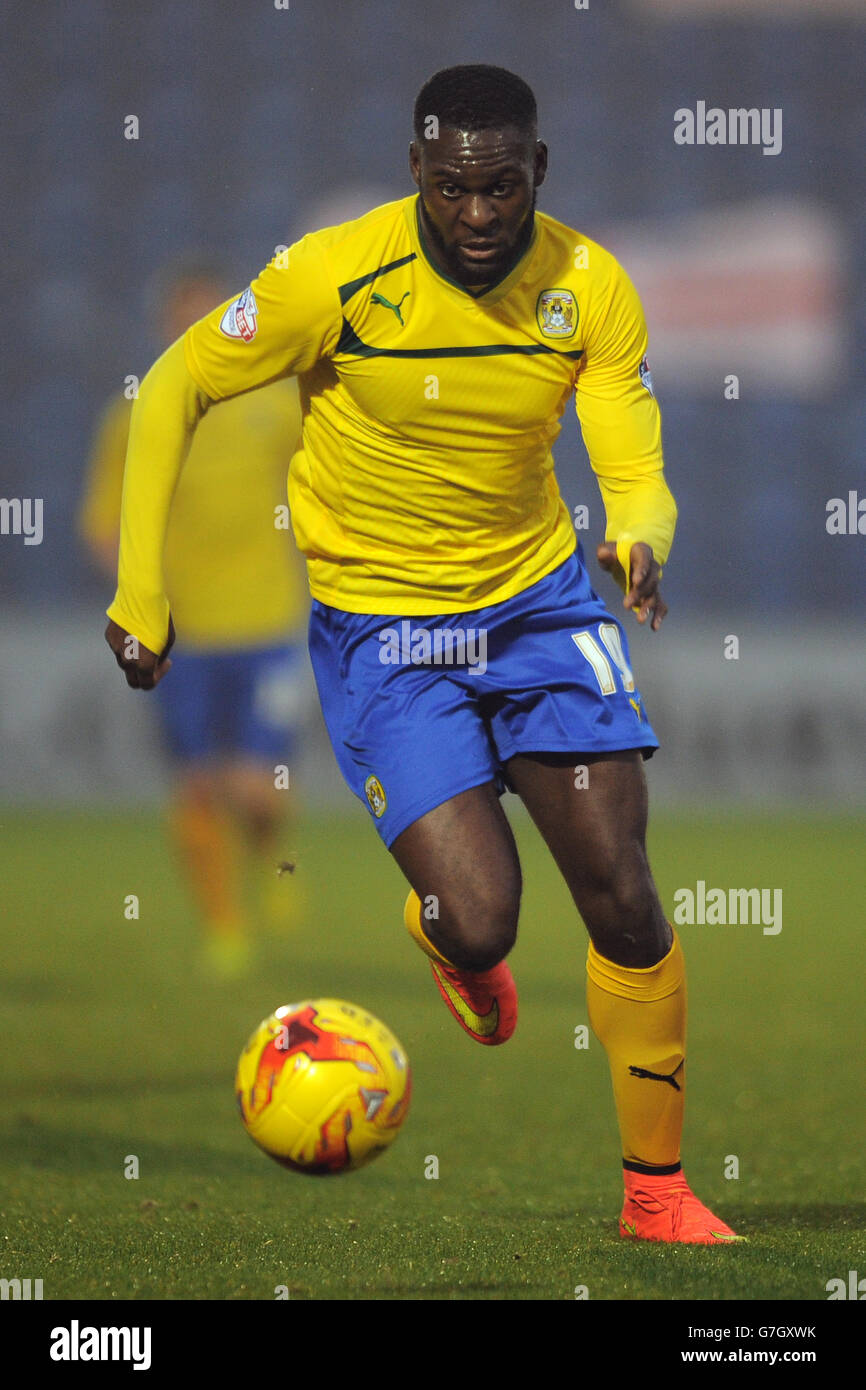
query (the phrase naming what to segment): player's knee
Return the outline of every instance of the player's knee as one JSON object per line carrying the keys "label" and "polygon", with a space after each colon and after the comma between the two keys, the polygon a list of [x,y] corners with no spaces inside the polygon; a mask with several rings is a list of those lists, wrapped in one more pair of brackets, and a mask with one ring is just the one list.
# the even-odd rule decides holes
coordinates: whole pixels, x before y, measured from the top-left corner
{"label": "player's knee", "polygon": [[598,850],[583,870],[586,895],[607,904],[610,912],[623,916],[639,915],[649,896],[655,893],[645,850],[638,844],[604,846]]}
{"label": "player's knee", "polygon": [[646,857],[642,850],[636,849],[628,854],[608,857],[605,862],[597,863],[593,874],[587,881],[582,911],[587,927],[598,950],[610,959],[617,960],[626,944],[632,955],[640,956],[642,963],[651,964],[662,955],[665,935],[664,917]]}
{"label": "player's knee", "polygon": [[467,893],[448,905],[441,922],[439,935],[444,953],[452,963],[462,969],[481,971],[488,970],[500,962],[511,950],[516,940],[519,911],[519,887],[514,892]]}

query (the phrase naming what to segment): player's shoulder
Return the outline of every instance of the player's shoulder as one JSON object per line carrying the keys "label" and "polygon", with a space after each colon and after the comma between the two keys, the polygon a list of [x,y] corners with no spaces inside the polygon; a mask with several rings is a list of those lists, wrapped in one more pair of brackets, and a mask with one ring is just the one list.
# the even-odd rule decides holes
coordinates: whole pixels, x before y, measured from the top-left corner
{"label": "player's shoulder", "polygon": [[605,335],[642,327],[644,320],[643,311],[637,291],[627,272],[613,253],[600,243],[576,228],[543,214],[537,214],[541,224],[542,245],[537,264],[537,273],[547,281],[548,295],[566,291],[574,296],[584,349],[597,345]]}
{"label": "player's shoulder", "polygon": [[308,234],[303,241],[324,256],[332,273],[341,284],[368,273],[386,261],[399,258],[400,254],[410,254],[412,249],[407,220],[407,210],[415,198],[411,197],[386,202],[351,220],[317,230]]}
{"label": "player's shoulder", "polygon": [[220,328],[226,337],[255,337],[257,316],[267,317],[273,325],[288,318],[294,323],[300,307],[306,317],[329,323],[338,337],[342,306],[349,288],[356,282],[363,283],[383,266],[411,253],[406,206],[413,200],[404,198],[380,205],[351,220],[309,232],[287,247],[279,247],[271,260],[240,298],[224,307]]}
{"label": "player's shoulder", "polygon": [[384,203],[351,220],[318,229],[308,234],[321,245],[331,248],[343,245],[350,246],[388,238],[394,224],[401,225],[405,222],[406,207],[414,201],[413,195]]}
{"label": "player's shoulder", "polygon": [[569,269],[585,272],[590,282],[609,286],[610,282],[626,275],[625,270],[611,251],[576,227],[565,223],[545,213],[536,210],[536,219],[539,226],[542,253],[545,260],[549,257],[558,263],[568,265]]}

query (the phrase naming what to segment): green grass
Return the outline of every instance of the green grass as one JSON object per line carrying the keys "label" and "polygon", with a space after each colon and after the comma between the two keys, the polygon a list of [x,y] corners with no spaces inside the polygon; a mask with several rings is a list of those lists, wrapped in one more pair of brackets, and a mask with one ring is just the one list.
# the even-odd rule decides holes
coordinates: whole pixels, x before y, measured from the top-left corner
{"label": "green grass", "polygon": [[[309,899],[309,925],[283,940],[265,939],[254,972],[241,984],[212,984],[197,973],[195,923],[156,816],[4,815],[2,1034],[6,1080],[0,1146],[1,1277],[43,1278],[45,1299],[272,1299],[279,1284],[295,1299],[573,1299],[576,1285],[586,1285],[591,1299],[825,1299],[826,1280],[866,1267],[862,1087],[862,819],[654,818],[651,855],[663,900],[702,877],[709,885],[782,887],[784,930],[770,938],[757,926],[683,926],[690,986],[689,1087],[685,1152],[687,1174],[705,1200],[751,1239],[746,1247],[703,1249],[627,1245],[616,1236],[622,1180],[605,1057],[593,1038],[588,1052],[573,1048],[575,1026],[585,1022],[584,937],[561,882],[531,826],[516,821],[526,881],[521,936],[512,958],[521,991],[520,1029],[505,1049],[472,1045],[449,1017],[401,924],[402,878],[360,812],[341,818],[308,817],[290,844],[300,861],[295,878]],[[285,1173],[254,1148],[237,1120],[232,1086],[236,1058],[252,1027],[278,1004],[317,993],[345,997],[381,1015],[406,1045],[414,1068],[414,1106],[394,1147],[367,1169],[340,1178],[315,1180]],[[122,903],[129,892],[140,895],[140,920],[126,921]],[[139,1179],[124,1179],[125,1157],[139,1158]],[[439,1180],[424,1179],[425,1158],[439,1158]],[[724,1179],[725,1160],[738,1156],[740,1179]]]}

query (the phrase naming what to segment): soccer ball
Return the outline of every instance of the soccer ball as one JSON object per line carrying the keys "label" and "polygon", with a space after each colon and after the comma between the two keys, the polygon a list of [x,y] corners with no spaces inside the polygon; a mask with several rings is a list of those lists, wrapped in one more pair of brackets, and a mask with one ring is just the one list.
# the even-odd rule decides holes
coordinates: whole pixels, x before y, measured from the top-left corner
{"label": "soccer ball", "polygon": [[253,1141],[286,1168],[313,1175],[335,1174],[362,1167],[393,1142],[410,1106],[411,1074],[406,1053],[388,1028],[365,1010],[338,999],[314,999],[281,1007],[256,1028],[239,1059],[235,1085],[241,1118]]}

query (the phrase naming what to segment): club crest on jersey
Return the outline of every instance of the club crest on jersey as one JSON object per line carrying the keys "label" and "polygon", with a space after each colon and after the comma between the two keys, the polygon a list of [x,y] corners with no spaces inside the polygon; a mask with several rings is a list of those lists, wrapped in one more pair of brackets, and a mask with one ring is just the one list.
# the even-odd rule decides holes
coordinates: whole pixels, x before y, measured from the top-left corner
{"label": "club crest on jersey", "polygon": [[553,288],[542,291],[539,296],[536,309],[538,325],[542,334],[550,338],[568,338],[575,332],[578,318],[578,308],[573,294],[566,289]]}
{"label": "club crest on jersey", "polygon": [[381,783],[375,775],[370,774],[365,781],[364,788],[367,799],[374,816],[379,820],[387,808],[387,799]]}
{"label": "club crest on jersey", "polygon": [[220,332],[229,337],[250,341],[255,337],[257,330],[257,306],[254,294],[251,288],[247,288],[225,311],[220,322]]}
{"label": "club crest on jersey", "polygon": [[654,396],[653,384],[651,371],[648,362],[647,356],[644,356],[639,365],[639,374],[642,385],[646,388],[650,395]]}

